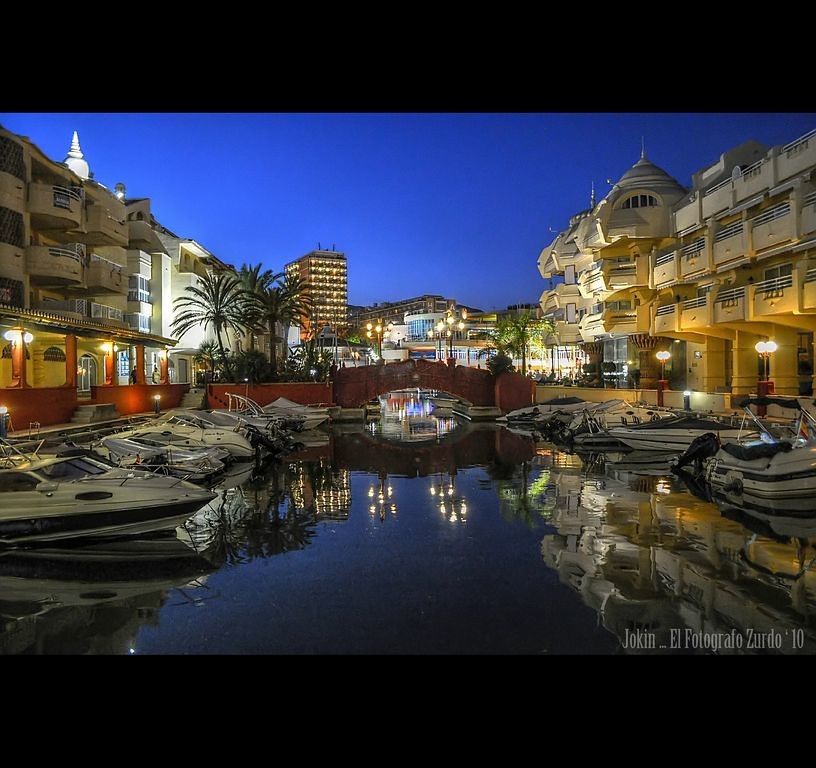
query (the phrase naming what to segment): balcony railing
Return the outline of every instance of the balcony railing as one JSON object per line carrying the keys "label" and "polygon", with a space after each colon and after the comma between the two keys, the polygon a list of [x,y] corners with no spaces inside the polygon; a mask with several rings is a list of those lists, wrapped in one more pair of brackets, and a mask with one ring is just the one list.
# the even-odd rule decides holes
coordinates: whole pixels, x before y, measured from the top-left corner
{"label": "balcony railing", "polygon": [[70,200],[82,202],[82,195],[80,190],[73,188],[54,185],[53,188],[53,206],[71,210],[71,205]]}
{"label": "balcony railing", "polygon": [[122,322],[123,320],[123,314],[122,310],[106,305],[90,302],[91,318],[115,320]]}
{"label": "balcony railing", "polygon": [[744,298],[745,292],[745,286],[741,287],[735,288],[719,292],[716,298],[716,303],[734,303]]}
{"label": "balcony railing", "polygon": [[742,169],[741,177],[744,179],[748,179],[758,175],[761,173],[761,167],[765,161],[765,157],[749,165]]}
{"label": "balcony railing", "polygon": [[692,309],[701,307],[706,306],[707,302],[707,296],[702,296],[694,299],[683,301],[683,309]]}
{"label": "balcony railing", "polygon": [[706,197],[711,195],[732,183],[732,178],[727,178],[727,179],[708,189],[703,193],[703,196]]}
{"label": "balcony railing", "polygon": [[719,230],[714,237],[714,242],[716,243],[734,236],[741,234],[743,230],[743,223],[741,220]]}
{"label": "balcony railing", "polygon": [[664,316],[674,314],[676,311],[676,304],[669,304],[657,308],[656,312],[656,316]]}
{"label": "balcony railing", "polygon": [[700,253],[705,247],[705,238],[698,238],[692,243],[682,248],[682,253],[686,259],[691,259]]}
{"label": "balcony railing", "polygon": [[785,288],[792,287],[793,283],[793,275],[786,275],[779,277],[773,278],[756,283],[754,286],[757,293],[761,292],[768,293],[779,291],[783,291]]}
{"label": "balcony railing", "polygon": [[816,190],[806,195],[803,199],[803,206],[811,205],[812,204],[816,204]]}
{"label": "balcony railing", "polygon": [[806,273],[805,279],[804,283],[816,282],[816,269],[809,269]]}
{"label": "balcony railing", "polygon": [[790,213],[790,202],[784,202],[765,211],[752,219],[752,226],[755,227],[786,216]]}
{"label": "balcony railing", "polygon": [[675,256],[675,252],[673,250],[672,252],[656,257],[655,262],[655,266],[660,266],[669,263],[673,260]]}
{"label": "balcony railing", "polygon": [[781,151],[786,153],[786,156],[789,158],[801,151],[805,149],[809,146],[809,140],[816,137],[816,128],[790,143],[783,146]]}
{"label": "balcony railing", "polygon": [[105,266],[114,271],[118,271],[121,276],[122,270],[122,266],[110,260],[98,255],[94,253],[95,254],[91,254],[90,261],[92,263],[100,263]]}

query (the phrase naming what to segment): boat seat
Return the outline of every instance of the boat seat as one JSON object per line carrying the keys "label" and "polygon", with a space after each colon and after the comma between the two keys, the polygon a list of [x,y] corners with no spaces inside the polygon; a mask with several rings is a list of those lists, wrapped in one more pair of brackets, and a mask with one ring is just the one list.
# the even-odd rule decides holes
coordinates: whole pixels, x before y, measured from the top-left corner
{"label": "boat seat", "polygon": [[780,442],[772,443],[758,442],[749,444],[727,443],[722,446],[724,451],[735,458],[742,461],[749,461],[762,458],[769,458],[774,456],[779,453],[787,452],[792,449],[792,444],[788,442]]}

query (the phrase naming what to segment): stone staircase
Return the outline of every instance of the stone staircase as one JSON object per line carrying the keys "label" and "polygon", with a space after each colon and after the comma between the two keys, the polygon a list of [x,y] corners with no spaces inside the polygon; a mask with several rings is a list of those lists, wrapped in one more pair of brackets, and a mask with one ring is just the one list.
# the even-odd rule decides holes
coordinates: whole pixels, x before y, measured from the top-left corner
{"label": "stone staircase", "polygon": [[119,418],[120,414],[116,408],[115,404],[103,404],[79,405],[74,413],[70,423],[79,424],[88,424],[97,422],[113,420]]}
{"label": "stone staircase", "polygon": [[184,396],[179,407],[185,409],[203,409],[206,391],[202,388],[191,388]]}

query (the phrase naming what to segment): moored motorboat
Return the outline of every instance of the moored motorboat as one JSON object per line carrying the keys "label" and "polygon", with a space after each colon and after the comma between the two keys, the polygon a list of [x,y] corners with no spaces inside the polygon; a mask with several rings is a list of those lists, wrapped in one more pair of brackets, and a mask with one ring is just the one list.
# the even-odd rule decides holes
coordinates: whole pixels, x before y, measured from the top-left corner
{"label": "moored motorboat", "polygon": [[608,430],[609,435],[619,440],[633,449],[666,452],[683,453],[697,437],[709,432],[713,432],[719,435],[721,441],[733,442],[742,439],[752,439],[758,437],[757,433],[710,418],[701,418],[691,415],[674,417],[628,426],[613,427]]}
{"label": "moored motorboat", "polygon": [[174,528],[216,496],[212,493],[178,479],[114,468],[86,456],[69,456],[10,463],[0,468],[0,543],[11,544],[81,537],[125,536]]}
{"label": "moored motorboat", "polygon": [[[682,456],[678,462],[678,469],[691,466],[694,461],[702,467],[702,476],[709,485],[712,498],[719,503],[767,515],[796,518],[816,516],[816,420],[793,398],[769,397],[746,397],[740,403],[761,434],[761,438],[742,442],[719,444],[712,435],[706,442],[702,437],[695,456]],[[774,405],[799,411],[795,438],[776,439],[767,428],[750,410],[750,405]]]}

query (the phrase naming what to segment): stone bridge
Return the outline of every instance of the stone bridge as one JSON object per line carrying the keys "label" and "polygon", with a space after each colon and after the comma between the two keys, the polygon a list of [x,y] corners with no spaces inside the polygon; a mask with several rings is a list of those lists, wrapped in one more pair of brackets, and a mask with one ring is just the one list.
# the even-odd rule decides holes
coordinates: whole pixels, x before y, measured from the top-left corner
{"label": "stone bridge", "polygon": [[504,374],[495,378],[488,370],[455,365],[453,359],[447,363],[419,359],[355,368],[343,368],[336,371],[333,380],[333,399],[336,404],[348,408],[360,407],[371,399],[394,390],[418,388],[444,391],[461,398],[476,406],[496,406],[506,411],[533,405],[535,386],[532,380],[519,374]]}

